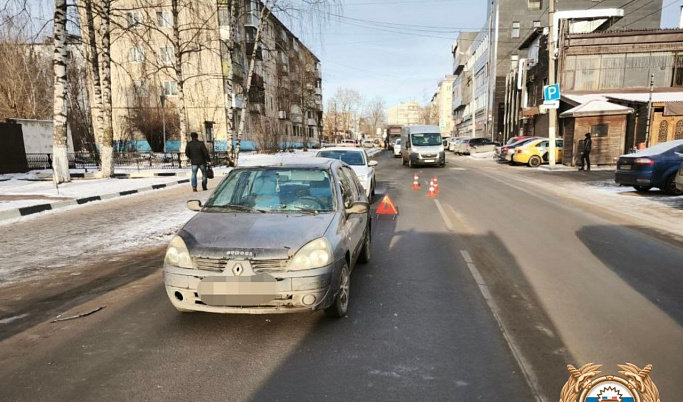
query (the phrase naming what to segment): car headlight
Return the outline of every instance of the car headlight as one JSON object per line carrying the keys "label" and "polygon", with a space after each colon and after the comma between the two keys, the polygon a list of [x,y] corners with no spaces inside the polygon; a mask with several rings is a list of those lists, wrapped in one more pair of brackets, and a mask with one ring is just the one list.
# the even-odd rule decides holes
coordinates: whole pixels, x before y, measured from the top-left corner
{"label": "car headlight", "polygon": [[325,238],[320,238],[310,242],[304,246],[296,253],[289,266],[289,270],[303,270],[319,268],[326,266],[332,263],[333,259],[332,249],[329,241]]}
{"label": "car headlight", "polygon": [[177,267],[194,269],[195,267],[191,257],[185,243],[181,237],[175,236],[171,241],[168,247],[165,258],[165,263],[169,265]]}

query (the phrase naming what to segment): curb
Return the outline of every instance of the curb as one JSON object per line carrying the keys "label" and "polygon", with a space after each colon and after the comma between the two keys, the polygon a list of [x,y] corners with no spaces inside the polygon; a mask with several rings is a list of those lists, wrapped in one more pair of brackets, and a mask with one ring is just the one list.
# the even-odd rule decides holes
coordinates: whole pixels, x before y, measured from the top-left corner
{"label": "curb", "polygon": [[81,198],[67,201],[60,201],[48,204],[41,204],[8,210],[0,211],[0,221],[18,218],[46,211],[54,210],[67,207],[105,200],[143,193],[175,186],[177,185],[189,183],[190,179],[177,180],[179,181],[163,184],[157,184],[133,190],[129,190],[121,192]]}
{"label": "curb", "polygon": [[[192,172],[188,171],[189,172],[146,172],[124,173],[115,173],[114,178],[126,179],[135,178],[171,177],[190,177]],[[87,173],[71,173],[71,178],[84,179],[102,179],[100,172],[89,172]],[[43,173],[37,175],[39,180],[52,180],[53,178],[52,174],[47,174]]]}

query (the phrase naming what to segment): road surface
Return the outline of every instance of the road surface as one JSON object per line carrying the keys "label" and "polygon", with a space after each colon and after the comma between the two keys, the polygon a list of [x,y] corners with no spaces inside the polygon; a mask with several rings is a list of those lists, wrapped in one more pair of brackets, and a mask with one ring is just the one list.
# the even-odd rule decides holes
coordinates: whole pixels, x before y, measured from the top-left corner
{"label": "road surface", "polygon": [[[352,275],[351,302],[348,318],[333,321],[320,313],[268,316],[230,316],[176,313],[166,298],[159,269],[165,248],[161,245],[98,260],[97,255],[85,259],[87,265],[53,270],[0,290],[0,400],[168,400],[172,398],[243,401],[442,400],[556,400],[567,377],[566,364],[605,363],[603,371],[616,373],[616,363],[654,364],[653,377],[665,400],[682,393],[683,303],[681,296],[683,252],[678,244],[661,240],[591,209],[516,180],[519,173],[496,170],[495,166],[449,155],[447,168],[409,169],[386,153],[379,156],[377,206],[382,194],[390,194],[401,215],[374,221],[372,263],[358,266]],[[15,224],[11,229],[28,237],[53,219],[85,227],[93,223],[92,209],[127,211],[134,206],[141,208],[137,214],[119,214],[118,224],[139,227],[134,221],[155,216],[149,208],[175,209],[193,195],[185,189],[173,189],[140,198],[125,199]],[[99,306],[107,307],[85,318],[54,323],[49,319],[90,311]],[[436,199],[427,198],[426,179],[439,176],[440,192]],[[420,173],[421,191],[410,190],[414,172]]]}

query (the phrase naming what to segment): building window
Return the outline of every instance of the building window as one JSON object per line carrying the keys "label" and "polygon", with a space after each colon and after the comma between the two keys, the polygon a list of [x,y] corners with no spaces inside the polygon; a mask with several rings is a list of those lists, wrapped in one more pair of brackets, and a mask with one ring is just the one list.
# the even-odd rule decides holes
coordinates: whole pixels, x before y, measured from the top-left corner
{"label": "building window", "polygon": [[297,137],[301,136],[301,127],[299,126],[294,126],[293,129],[293,136]]}
{"label": "building window", "polygon": [[674,140],[683,140],[683,120],[679,120],[676,125],[675,129],[675,133]]}
{"label": "building window", "polygon": [[679,87],[683,86],[683,54],[677,54],[675,61],[673,77],[673,87]]}
{"label": "building window", "polygon": [[512,24],[511,37],[514,38],[519,38],[520,36],[520,22],[513,22]]}
{"label": "building window", "polygon": [[591,135],[595,137],[607,137],[609,132],[609,124],[603,124],[591,125]]}
{"label": "building window", "polygon": [[140,47],[132,47],[129,52],[129,56],[130,62],[137,63],[143,62],[144,60],[144,48]]}
{"label": "building window", "polygon": [[542,21],[533,21],[533,28],[536,29],[540,28],[542,27],[541,22]]}
{"label": "building window", "polygon": [[658,135],[658,143],[662,143],[667,141],[668,139],[669,125],[668,121],[664,120],[660,123]]}
{"label": "building window", "polygon": [[177,82],[173,81],[164,81],[163,84],[164,95],[169,96],[177,96],[178,93]]}
{"label": "building window", "polygon": [[540,0],[528,0],[528,9],[531,10],[540,10],[542,5],[542,1]]}
{"label": "building window", "polygon": [[156,14],[157,21],[157,25],[158,27],[167,28],[172,26],[172,13],[169,11],[158,11]]}
{"label": "building window", "polygon": [[138,28],[141,26],[142,22],[142,17],[139,11],[130,11],[126,13],[126,17],[128,28]]}
{"label": "building window", "polygon": [[511,58],[511,70],[516,70],[518,66],[519,62],[519,56],[517,55],[512,55]]}
{"label": "building window", "polygon": [[149,95],[147,84],[146,82],[140,81],[135,81],[134,84],[134,90],[135,96],[143,98],[148,97]]}
{"label": "building window", "polygon": [[163,64],[169,65],[173,63],[174,61],[174,51],[173,47],[169,46],[165,46],[167,47],[161,47],[160,50],[159,54],[160,62]]}

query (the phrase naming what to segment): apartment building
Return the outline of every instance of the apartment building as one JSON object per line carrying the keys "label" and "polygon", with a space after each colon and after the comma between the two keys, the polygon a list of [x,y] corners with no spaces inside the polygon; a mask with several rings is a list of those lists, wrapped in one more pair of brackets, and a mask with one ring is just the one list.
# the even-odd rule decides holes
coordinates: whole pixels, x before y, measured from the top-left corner
{"label": "apartment building", "polygon": [[454,128],[452,104],[453,104],[453,87],[455,79],[455,75],[448,75],[443,79],[442,79],[438,85],[437,93],[439,94],[438,112],[439,118],[439,129],[442,137],[450,137],[453,133]]}
{"label": "apartment building", "polygon": [[389,108],[387,113],[388,125],[418,125],[422,123],[421,112],[421,108],[419,102],[415,100],[408,102],[404,102]]}
{"label": "apartment building", "polygon": [[[491,78],[487,78],[488,96],[485,107],[491,123],[486,133],[495,137],[503,132],[502,124],[505,114],[505,97],[506,79],[510,71],[510,67],[519,59],[518,47],[533,31],[548,26],[548,0],[490,0],[488,7],[489,18],[481,32],[491,46],[486,68]],[[662,0],[557,0],[555,21],[571,21],[577,16],[581,16],[581,20],[570,24],[569,33],[592,32],[596,30],[624,30],[659,29],[661,22]]]}
{"label": "apartment building", "polygon": [[[272,14],[260,25],[259,17],[263,4],[253,0],[238,0],[232,14],[229,1],[196,0],[173,9],[171,0],[122,0],[117,6],[127,11],[113,23],[112,70],[113,122],[115,142],[119,148],[145,149],[150,144],[143,131],[145,117],[162,108],[162,96],[167,119],[167,150],[180,149],[177,124],[185,124],[188,132],[195,131],[202,133],[205,140],[213,140],[213,148],[218,151],[227,149],[230,133],[236,139],[241,111],[245,104],[248,110],[242,150],[318,143],[322,124],[322,95],[319,59]],[[251,56],[255,55],[255,68],[250,92],[246,93],[247,73]],[[255,41],[258,28],[262,31],[259,43]],[[179,41],[174,36],[174,26],[179,30]],[[179,116],[182,102],[185,106],[184,116]]]}

